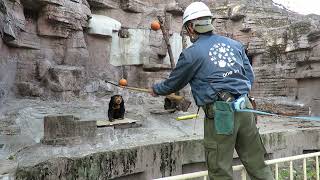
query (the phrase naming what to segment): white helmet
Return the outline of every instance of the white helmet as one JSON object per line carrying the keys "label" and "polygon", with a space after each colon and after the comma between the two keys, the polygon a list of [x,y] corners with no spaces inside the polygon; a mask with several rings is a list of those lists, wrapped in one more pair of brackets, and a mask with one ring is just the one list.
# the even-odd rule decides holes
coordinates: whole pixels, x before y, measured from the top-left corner
{"label": "white helmet", "polygon": [[184,25],[187,21],[199,18],[200,17],[211,17],[213,16],[210,10],[207,5],[206,5],[202,2],[192,2],[185,10],[183,16],[183,23]]}

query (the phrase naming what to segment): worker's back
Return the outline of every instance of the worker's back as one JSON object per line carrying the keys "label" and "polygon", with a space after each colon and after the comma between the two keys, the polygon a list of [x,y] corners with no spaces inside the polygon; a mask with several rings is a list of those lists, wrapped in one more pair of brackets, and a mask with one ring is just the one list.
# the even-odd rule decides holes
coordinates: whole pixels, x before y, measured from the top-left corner
{"label": "worker's back", "polygon": [[250,91],[254,78],[253,71],[242,45],[240,43],[229,38],[209,33],[207,34],[200,35],[199,39],[190,47],[183,51],[184,59],[186,61],[193,61],[192,64],[197,64],[194,75],[190,82],[192,88],[192,92],[198,106],[199,105],[203,105],[215,101],[215,96],[218,91],[227,91],[234,94],[246,94]]}

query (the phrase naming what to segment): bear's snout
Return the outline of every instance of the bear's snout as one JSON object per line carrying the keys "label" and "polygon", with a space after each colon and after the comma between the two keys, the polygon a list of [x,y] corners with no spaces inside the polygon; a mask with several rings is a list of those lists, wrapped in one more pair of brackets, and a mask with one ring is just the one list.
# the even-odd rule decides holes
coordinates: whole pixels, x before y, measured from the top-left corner
{"label": "bear's snout", "polygon": [[116,104],[120,104],[122,102],[122,98],[121,97],[117,97],[115,100],[115,101]]}

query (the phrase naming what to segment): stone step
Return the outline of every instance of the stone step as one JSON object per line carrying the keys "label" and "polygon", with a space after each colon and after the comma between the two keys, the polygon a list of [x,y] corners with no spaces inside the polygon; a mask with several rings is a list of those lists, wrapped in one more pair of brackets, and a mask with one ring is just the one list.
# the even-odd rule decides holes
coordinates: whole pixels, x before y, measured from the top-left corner
{"label": "stone step", "polygon": [[320,37],[320,31],[318,30],[317,30],[310,32],[307,36],[309,41],[315,41],[319,39]]}
{"label": "stone step", "polygon": [[114,9],[119,7],[119,2],[118,2],[111,0],[88,0],[88,2],[90,5],[90,7],[97,8],[101,8]]}
{"label": "stone step", "polygon": [[149,72],[153,72],[165,70],[169,70],[171,69],[171,65],[169,64],[144,64],[143,66],[143,70]]}
{"label": "stone step", "polygon": [[19,126],[13,125],[15,126],[1,127],[0,128],[0,135],[16,135],[21,134],[21,130]]}
{"label": "stone step", "polygon": [[298,102],[291,101],[289,100],[285,101],[280,97],[277,99],[270,99],[260,98],[256,98],[257,108],[259,110],[261,110],[265,112],[273,113],[281,115],[290,116],[300,116],[304,115],[304,116],[309,114],[309,107],[304,105],[302,105]]}
{"label": "stone step", "polygon": [[297,61],[297,65],[296,70],[297,72],[295,77],[296,79],[313,78],[319,78],[320,76],[320,67],[319,69],[320,61],[320,57],[311,57],[307,60],[303,61]]}
{"label": "stone step", "polygon": [[298,66],[299,65],[310,64],[320,62],[320,57],[310,57],[306,60],[304,59],[300,59],[296,62]]}
{"label": "stone step", "polygon": [[177,4],[168,4],[165,9],[167,13],[168,12],[171,13],[171,14],[181,16],[183,15],[183,11],[182,7],[181,7]]}
{"label": "stone step", "polygon": [[146,7],[146,3],[138,0],[122,0],[121,3],[121,8],[125,11],[136,13],[140,13],[145,11]]}
{"label": "stone step", "polygon": [[15,120],[9,117],[1,119],[0,120],[0,135],[17,135],[21,134],[21,130],[20,127],[15,124]]}
{"label": "stone step", "polygon": [[14,161],[10,160],[0,160],[0,179],[4,178],[5,180],[5,177],[10,177],[10,174],[13,174],[17,168],[18,167],[18,163]]}
{"label": "stone step", "polygon": [[306,61],[316,62],[320,62],[320,57],[311,57]]}
{"label": "stone step", "polygon": [[62,65],[57,65],[52,68],[54,69],[58,69],[62,71],[82,71],[83,69],[83,67],[76,66]]}

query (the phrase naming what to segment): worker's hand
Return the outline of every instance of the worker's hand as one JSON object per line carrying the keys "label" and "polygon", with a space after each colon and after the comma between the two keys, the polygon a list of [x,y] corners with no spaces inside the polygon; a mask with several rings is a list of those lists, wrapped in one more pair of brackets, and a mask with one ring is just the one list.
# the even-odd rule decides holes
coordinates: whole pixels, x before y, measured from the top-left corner
{"label": "worker's hand", "polygon": [[185,97],[177,95],[174,93],[172,93],[166,96],[166,98],[170,99],[172,101],[180,101]]}
{"label": "worker's hand", "polygon": [[150,95],[154,97],[158,97],[159,95],[154,92],[153,88],[149,88]]}

